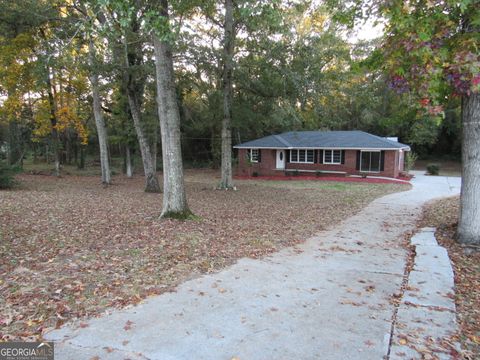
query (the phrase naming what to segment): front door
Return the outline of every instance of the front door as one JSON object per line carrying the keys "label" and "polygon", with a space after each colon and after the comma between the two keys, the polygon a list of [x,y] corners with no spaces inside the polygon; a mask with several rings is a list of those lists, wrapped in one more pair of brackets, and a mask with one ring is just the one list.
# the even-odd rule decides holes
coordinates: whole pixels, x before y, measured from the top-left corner
{"label": "front door", "polygon": [[285,169],[285,150],[277,150],[276,155],[276,168],[279,169]]}

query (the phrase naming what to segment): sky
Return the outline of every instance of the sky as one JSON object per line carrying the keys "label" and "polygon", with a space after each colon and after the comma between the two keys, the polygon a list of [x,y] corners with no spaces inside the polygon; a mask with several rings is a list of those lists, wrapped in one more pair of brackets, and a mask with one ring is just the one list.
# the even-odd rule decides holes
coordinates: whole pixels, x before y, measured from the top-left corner
{"label": "sky", "polygon": [[382,36],[383,28],[384,30],[384,25],[381,23],[375,25],[374,22],[376,20],[368,20],[363,24],[359,24],[355,29],[356,34],[352,36],[352,42],[365,41],[371,40],[378,37]]}

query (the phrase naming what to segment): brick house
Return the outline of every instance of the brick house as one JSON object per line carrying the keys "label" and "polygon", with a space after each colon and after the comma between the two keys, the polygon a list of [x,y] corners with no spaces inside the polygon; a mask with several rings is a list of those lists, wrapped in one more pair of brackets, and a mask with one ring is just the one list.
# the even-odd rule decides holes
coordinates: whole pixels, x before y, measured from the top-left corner
{"label": "brick house", "polygon": [[372,175],[396,178],[404,168],[405,151],[411,151],[409,146],[398,142],[393,138],[384,138],[361,131],[295,131],[265,137],[247,142],[234,146],[238,151],[238,165],[236,171],[237,175],[249,176],[256,175],[263,176],[288,175],[294,173],[305,173],[341,175]]}

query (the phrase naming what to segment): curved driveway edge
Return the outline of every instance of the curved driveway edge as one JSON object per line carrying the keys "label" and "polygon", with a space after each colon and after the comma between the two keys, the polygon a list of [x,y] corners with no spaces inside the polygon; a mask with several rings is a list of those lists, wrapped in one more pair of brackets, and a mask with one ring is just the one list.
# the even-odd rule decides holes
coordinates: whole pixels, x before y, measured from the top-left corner
{"label": "curved driveway edge", "polygon": [[78,328],[67,326],[49,333],[45,338],[56,341],[56,359],[90,359],[97,356],[101,359],[233,359],[383,359],[388,351],[393,314],[396,309],[391,297],[401,290],[407,253],[402,246],[403,234],[414,229],[422,204],[434,198],[459,194],[460,178],[428,177],[417,173],[410,191],[388,195],[374,201],[356,215],[340,222],[337,227],[320,233],[300,246],[286,249],[260,260],[242,259],[232,266],[218,273],[201,277],[181,284],[176,291],[151,298],[138,306],[89,320],[88,327]]}

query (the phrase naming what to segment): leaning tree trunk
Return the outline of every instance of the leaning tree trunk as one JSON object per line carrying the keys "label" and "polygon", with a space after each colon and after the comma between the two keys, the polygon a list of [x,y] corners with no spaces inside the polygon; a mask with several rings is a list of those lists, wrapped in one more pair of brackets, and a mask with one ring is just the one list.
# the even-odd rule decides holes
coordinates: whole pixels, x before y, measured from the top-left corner
{"label": "leaning tree trunk", "polygon": [[[141,44],[137,43],[133,48],[129,48],[128,43],[128,35],[126,32],[123,39],[124,55],[124,61],[125,67],[123,73],[123,85],[127,98],[130,111],[133,121],[140,149],[145,177],[145,192],[157,193],[161,192],[160,186],[156,172],[156,168],[151,149],[148,139],[143,129],[141,119],[141,99],[143,92],[145,82],[145,78],[139,78],[136,74],[132,72],[132,66],[139,66],[143,61],[142,56],[143,56]],[[136,21],[131,24],[131,29],[133,33],[139,30]]]}
{"label": "leaning tree trunk", "polygon": [[480,93],[473,93],[469,96],[465,96],[462,100],[462,114],[463,132],[462,155],[462,175],[461,198],[460,216],[458,228],[458,238],[460,243],[480,246]]}
{"label": "leaning tree trunk", "polygon": [[139,108],[135,99],[135,95],[127,86],[127,93],[128,101],[134,124],[140,148],[143,165],[145,176],[145,192],[150,192],[157,193],[161,192],[159,183],[154,166],[154,164],[148,140],[145,135],[141,124],[140,113]]}
{"label": "leaning tree trunk", "polygon": [[232,80],[233,66],[234,44],[233,13],[233,0],[225,0],[225,12],[224,35],[223,62],[222,87],[223,87],[223,115],[221,139],[221,181],[219,187],[221,189],[229,189],[233,188],[232,171],[232,134],[231,129],[232,107]]}
{"label": "leaning tree trunk", "polygon": [[93,110],[99,142],[101,167],[102,179],[102,183],[106,185],[111,184],[111,177],[108,152],[107,135],[106,128],[101,107],[101,103],[99,89],[98,75],[95,68],[95,48],[92,40],[90,38],[89,43],[89,61],[91,69],[90,70],[90,80],[92,89],[93,105]]}
{"label": "leaning tree trunk", "polygon": [[[176,96],[172,53],[170,43],[165,39],[161,39],[155,34],[153,38],[156,70],[157,98],[158,111],[161,133],[164,187],[162,217],[183,218],[187,218],[191,213],[187,204],[184,181],[180,133],[180,116]],[[168,19],[168,0],[161,0],[162,11],[161,15]]]}

